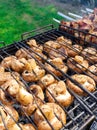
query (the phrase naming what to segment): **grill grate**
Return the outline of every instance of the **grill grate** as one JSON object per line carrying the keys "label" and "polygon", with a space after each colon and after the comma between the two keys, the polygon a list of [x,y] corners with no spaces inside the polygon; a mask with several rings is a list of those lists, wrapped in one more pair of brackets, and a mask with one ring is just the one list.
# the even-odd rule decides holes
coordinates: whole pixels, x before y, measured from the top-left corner
{"label": "grill grate", "polygon": [[[69,90],[76,99],[76,100],[78,100],[79,103],[80,103],[77,107],[73,108],[73,110],[70,110],[70,112],[68,112],[61,106],[64,109],[68,116],[69,116],[70,119],[69,119],[70,121],[69,121],[69,123],[67,123],[67,125],[65,125],[65,128],[71,129],[69,127],[73,123],[76,124],[76,123],[74,123],[75,122],[77,121],[77,119],[82,118],[83,115],[85,114],[83,111],[81,112],[79,111],[80,113],[78,113],[78,115],[76,115],[76,117],[73,117],[71,115],[72,112],[75,113],[76,109],[77,109],[77,107],[80,107],[80,104],[92,115],[91,111],[88,109],[88,107],[84,105],[84,103],[81,101],[81,99],[78,98],[71,90]],[[17,43],[21,48],[26,49],[22,46],[22,43],[19,43],[19,44]],[[33,55],[31,55],[29,52],[30,55],[32,56],[32,58],[34,58]],[[74,129],[75,129],[75,125],[74,125]],[[52,97],[54,98],[53,94]],[[42,64],[42,67],[43,67],[43,64]],[[73,128],[73,126],[70,127]],[[35,59],[37,61],[37,59]],[[38,63],[40,63],[38,62]],[[55,99],[55,100],[57,100]],[[58,102],[56,101],[58,103]],[[27,48],[28,49],[28,48]],[[33,50],[32,51],[33,51]],[[37,53],[36,53],[37,54]],[[46,61],[47,62],[47,61]],[[49,63],[50,64],[50,63]],[[55,66],[54,66],[55,67]],[[60,79],[59,79],[60,80]],[[51,94],[51,93],[50,93]],[[82,109],[82,108],[81,108]],[[71,119],[71,120],[70,120]]]}
{"label": "grill grate", "polygon": [[[67,26],[63,23],[59,25],[59,29],[60,33],[62,33],[68,37],[69,38],[81,44],[87,45],[88,44],[90,46],[94,46],[96,49],[97,47],[96,41],[97,37],[95,33],[95,35],[87,32],[88,31],[79,30],[75,28]],[[95,29],[94,32],[96,31]]]}
{"label": "grill grate", "polygon": [[[91,93],[85,89],[79,83],[75,81],[70,77],[72,73],[70,74],[66,74],[64,73],[54,65],[48,61],[40,55],[38,54],[34,51],[27,45],[25,43],[32,38],[36,39],[37,42],[41,44],[43,44],[47,41],[52,40],[56,40],[56,38],[63,35],[66,36],[65,33],[59,30],[53,28],[50,30],[46,31],[46,28],[42,28],[42,29],[35,31],[39,33],[34,36],[27,38],[26,39],[8,46],[0,49],[0,58],[1,60],[8,56],[13,55],[14,55],[17,50],[21,48],[23,48],[31,57],[35,59],[35,60],[39,65],[40,66],[44,69],[49,73],[53,75],[55,79],[59,81],[62,80],[70,79],[72,82],[76,84],[83,90],[88,94],[88,96],[83,98],[84,97],[80,97],[73,92],[72,90],[68,89],[70,93],[74,96],[75,100],[73,104],[70,107],[66,108],[62,107],[58,102],[54,96],[52,95],[48,89],[47,90],[52,96],[57,104],[59,104],[64,111],[66,112],[67,116],[67,122],[65,126],[64,125],[62,122],[63,128],[61,129],[76,130],[83,130],[94,118],[94,114],[93,114],[95,111],[97,99],[96,97],[97,93],[97,91],[96,91],[93,93]],[[62,74],[62,78],[58,77],[55,75],[44,66],[44,64],[36,59],[30,52],[34,53],[36,55],[42,58],[45,64],[46,63],[47,63],[54,67],[57,70]],[[26,120],[34,125],[36,129],[38,129],[37,128],[36,124],[35,124],[32,116],[28,116],[24,110],[23,110],[21,105],[17,103],[17,101],[15,101],[16,103],[16,107],[18,106],[21,111],[23,111],[25,115],[25,120]],[[28,92],[30,92],[33,96],[33,94],[29,89],[29,83],[25,82],[22,77],[20,77],[22,82],[23,82]],[[36,101],[36,104],[39,109],[43,115],[48,124],[50,125],[51,129],[53,129],[52,125],[50,123],[47,119],[37,103]],[[22,40],[23,38],[23,37],[29,35],[29,33],[24,33],[26,34],[22,35]],[[12,70],[9,68],[8,67],[8,71],[12,74]],[[48,48],[53,49],[53,51],[57,51],[55,49],[48,46]],[[24,122],[24,119],[23,121],[21,116],[20,118],[21,122]],[[65,55],[62,53],[60,54],[64,56],[65,57],[67,57],[67,55]],[[69,47],[67,43],[63,43]],[[29,49],[31,51],[29,52],[27,50]],[[60,53],[60,51],[58,51],[59,55]],[[74,72],[74,70],[73,69],[73,72],[76,73],[78,72]],[[56,114],[54,115],[58,118]],[[49,25],[52,27],[54,26]],[[32,32],[31,30],[30,35]],[[73,50],[75,50],[74,47]],[[5,106],[2,104],[1,104],[1,105]],[[66,65],[68,66],[67,63]],[[17,121],[16,123],[18,124]],[[7,130],[6,126],[5,127]],[[48,25],[47,27],[49,27]],[[8,96],[10,96],[9,94]],[[14,75],[13,76],[14,78]]]}

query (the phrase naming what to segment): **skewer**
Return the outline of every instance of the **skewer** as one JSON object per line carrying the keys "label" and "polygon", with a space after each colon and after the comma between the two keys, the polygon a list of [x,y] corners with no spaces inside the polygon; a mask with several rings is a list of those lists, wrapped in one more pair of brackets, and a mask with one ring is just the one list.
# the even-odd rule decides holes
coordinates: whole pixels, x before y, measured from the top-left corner
{"label": "skewer", "polygon": [[79,19],[83,18],[82,17],[82,16],[69,12],[68,14]]}
{"label": "skewer", "polygon": [[87,13],[87,11],[82,9],[81,10],[82,13]]}
{"label": "skewer", "polygon": [[57,14],[70,21],[76,21],[76,19],[74,19],[60,12],[57,13]]}
{"label": "skewer", "polygon": [[54,18],[53,19],[54,21],[60,24],[60,21],[58,19]]}
{"label": "skewer", "polygon": [[86,8],[86,12],[87,11],[91,13],[93,13],[93,10],[89,8]]}

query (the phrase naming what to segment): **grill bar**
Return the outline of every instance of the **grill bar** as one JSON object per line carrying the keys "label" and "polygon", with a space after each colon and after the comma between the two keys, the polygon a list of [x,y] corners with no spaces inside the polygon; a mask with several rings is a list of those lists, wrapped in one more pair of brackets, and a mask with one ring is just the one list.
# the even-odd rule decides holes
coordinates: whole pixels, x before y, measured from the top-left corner
{"label": "grill bar", "polygon": [[50,25],[46,25],[48,26],[43,27],[40,29],[36,29],[29,32],[23,33],[21,36],[21,38],[23,41],[25,36],[29,36],[31,34],[35,32],[40,32],[40,31],[44,32],[45,29],[53,29],[54,27],[51,23]]}

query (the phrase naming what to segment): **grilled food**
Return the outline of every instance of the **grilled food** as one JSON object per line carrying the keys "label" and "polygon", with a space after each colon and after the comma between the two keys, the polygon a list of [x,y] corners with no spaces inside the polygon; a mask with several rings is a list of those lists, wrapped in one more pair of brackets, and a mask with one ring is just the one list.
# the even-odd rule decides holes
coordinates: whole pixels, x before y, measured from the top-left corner
{"label": "grilled food", "polygon": [[53,83],[56,82],[56,81],[52,75],[50,74],[46,74],[45,76],[40,79],[38,83],[41,87],[43,90],[47,87],[49,87],[47,86]]}
{"label": "grilled food", "polygon": [[35,129],[32,124],[28,123],[30,124],[23,124],[19,123],[18,125],[16,124],[15,124],[10,128],[8,129],[11,130],[22,130],[20,129],[25,130],[35,130]]}
{"label": "grilled food", "polygon": [[[83,74],[74,74],[76,75],[72,75],[71,78],[81,85],[83,86],[83,89],[84,87],[87,91],[91,92],[94,92],[96,88],[96,84],[94,80],[88,76],[87,76]],[[76,85],[68,79],[67,78],[67,82],[66,82],[68,87],[74,91],[76,93],[81,96],[85,96],[86,94],[80,87]]]}
{"label": "grilled food", "polygon": [[[62,122],[65,126],[66,122],[66,115],[62,108],[58,105],[54,103],[47,103],[41,106],[40,107],[41,110],[44,114],[54,129],[55,130],[60,130],[62,127]],[[47,122],[43,116],[39,109],[37,109],[34,115],[34,119],[36,124],[37,124],[38,128],[38,130],[52,130],[52,129]],[[55,116],[56,113],[57,116]],[[59,117],[60,120],[58,120]],[[58,119],[57,117],[58,115]]]}
{"label": "grilled food", "polygon": [[40,67],[41,66],[37,66],[31,71],[25,70],[22,74],[23,79],[26,81],[30,82],[37,81],[45,75],[45,70]]}
{"label": "grilled food", "polygon": [[72,57],[76,57],[74,56],[78,55],[78,53],[80,53],[83,49],[81,45],[75,44],[74,45],[67,47],[67,50],[68,56]]}
{"label": "grilled food", "polygon": [[85,48],[82,52],[82,53],[87,60],[91,63],[92,61],[92,63],[96,63],[97,61],[97,52],[96,48],[90,47]]}
{"label": "grilled food", "polygon": [[[73,99],[73,98],[66,88],[66,84],[62,81],[58,81],[60,82],[54,83],[48,86],[48,90],[46,90],[46,95],[49,102],[56,102],[57,99],[58,103],[66,107],[70,105],[72,103]],[[54,100],[55,97],[56,100]]]}
{"label": "grilled food", "polygon": [[88,68],[88,73],[97,83],[97,64],[95,64],[91,66]]}
{"label": "grilled food", "polygon": [[[68,69],[68,68],[64,63],[61,58],[56,58],[52,59],[48,60],[48,61],[57,67],[63,72],[66,73]],[[45,63],[45,67],[56,75],[59,76],[60,76],[62,75],[63,74],[58,71],[53,67],[49,64],[47,63]]]}
{"label": "grilled food", "polygon": [[75,71],[79,73],[83,73],[82,72],[88,69],[89,65],[88,61],[86,60],[81,56],[76,55],[74,58],[69,58],[67,62],[67,63],[69,67],[70,68]]}
{"label": "grilled food", "polygon": [[[3,121],[2,121],[2,118],[4,119],[5,124],[8,129],[8,130],[14,125],[15,125],[16,122],[18,121],[19,118],[19,116],[16,110],[12,106],[4,106],[4,107],[0,106],[0,112],[2,116],[2,118],[1,118],[1,116],[0,116],[0,130],[5,130],[5,127]],[[14,121],[14,120],[16,120]],[[13,118],[12,117],[13,117]],[[15,122],[16,121],[16,122]]]}

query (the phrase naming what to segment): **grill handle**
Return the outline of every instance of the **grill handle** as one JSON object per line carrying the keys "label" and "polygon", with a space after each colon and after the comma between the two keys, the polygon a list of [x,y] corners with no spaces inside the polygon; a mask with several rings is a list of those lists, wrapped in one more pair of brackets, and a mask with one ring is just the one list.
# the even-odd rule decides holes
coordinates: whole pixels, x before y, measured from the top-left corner
{"label": "grill handle", "polygon": [[0,41],[0,47],[1,45],[6,46],[6,43],[4,41]]}
{"label": "grill handle", "polygon": [[21,39],[24,40],[26,40],[24,39],[26,36],[26,39],[30,36],[28,35],[31,35],[33,33],[40,33],[38,32],[46,30],[47,32],[47,29],[51,28],[52,30],[54,27],[54,25],[53,24],[49,24],[49,25],[42,27],[34,30],[28,31],[30,32],[26,32],[22,34],[21,35]]}

